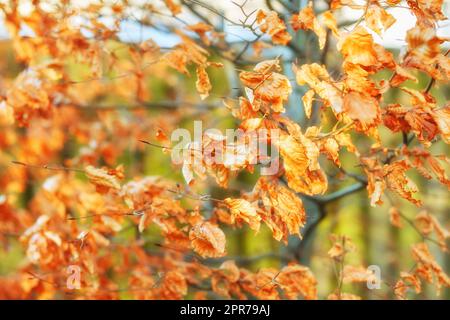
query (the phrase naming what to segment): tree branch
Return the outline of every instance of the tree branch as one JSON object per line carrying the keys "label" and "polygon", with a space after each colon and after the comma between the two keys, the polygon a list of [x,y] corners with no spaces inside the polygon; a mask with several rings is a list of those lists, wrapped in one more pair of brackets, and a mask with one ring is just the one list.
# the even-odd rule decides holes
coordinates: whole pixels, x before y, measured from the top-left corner
{"label": "tree branch", "polygon": [[333,202],[353,193],[357,192],[365,188],[367,184],[360,182],[354,184],[325,196],[319,197],[315,197],[315,200],[319,203],[325,205],[331,202]]}
{"label": "tree branch", "polygon": [[98,110],[105,111],[122,109],[126,110],[155,109],[176,109],[184,107],[191,107],[201,109],[207,109],[207,110],[220,108],[222,104],[215,102],[217,103],[198,103],[183,101],[159,101],[154,102],[140,102],[136,104],[128,105],[90,105],[72,104],[74,103],[66,104],[62,104],[58,106],[63,107],[72,107],[84,110]]}

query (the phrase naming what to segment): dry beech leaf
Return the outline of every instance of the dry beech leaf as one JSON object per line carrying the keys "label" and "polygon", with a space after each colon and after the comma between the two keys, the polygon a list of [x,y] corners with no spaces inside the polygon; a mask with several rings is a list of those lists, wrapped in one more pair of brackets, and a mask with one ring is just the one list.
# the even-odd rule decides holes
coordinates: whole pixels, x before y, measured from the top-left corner
{"label": "dry beech leaf", "polygon": [[103,190],[110,190],[108,189],[120,190],[121,188],[120,184],[118,180],[117,176],[108,173],[108,171],[104,169],[96,168],[92,166],[86,166],[85,171],[86,175],[90,182],[94,184],[97,187]]}
{"label": "dry beech leaf", "polygon": [[344,283],[364,282],[368,283],[373,281],[376,280],[375,275],[368,269],[364,267],[360,266],[356,267],[354,266],[346,265],[343,270],[343,279]]}
{"label": "dry beech leaf", "polygon": [[202,100],[206,99],[209,95],[209,93],[212,88],[209,77],[204,67],[200,66],[197,69],[197,79],[196,86],[197,90],[199,93]]}
{"label": "dry beech leaf", "polygon": [[313,98],[315,94],[314,90],[310,89],[303,95],[302,99],[304,107],[305,113],[308,119],[309,118],[311,117],[312,107],[313,102]]}
{"label": "dry beech leaf", "polygon": [[192,227],[189,233],[189,237],[193,250],[203,257],[220,257],[225,255],[225,244],[226,242],[225,235],[221,229],[209,222],[202,222]]}
{"label": "dry beech leaf", "polygon": [[257,14],[257,22],[260,23],[260,28],[261,32],[266,33],[271,36],[273,44],[287,45],[290,42],[292,38],[288,32],[286,27],[284,23],[278,16],[277,12],[273,11],[266,13],[260,9]]}
{"label": "dry beech leaf", "polygon": [[292,16],[291,21],[292,28],[296,31],[300,29],[305,30],[311,30],[318,36],[320,49],[324,48],[326,40],[326,32],[324,28],[319,24],[318,20],[315,15],[313,9],[313,3],[309,2],[308,6],[302,9],[299,13]]}
{"label": "dry beech leaf", "polygon": [[[450,279],[439,264],[437,263],[435,259],[430,252],[428,246],[424,243],[418,243],[412,247],[412,254],[414,259],[418,265],[416,269],[415,274],[420,278],[424,279],[425,281],[432,282],[435,284],[437,291],[438,296],[443,285],[445,287],[450,287]],[[433,274],[436,277],[433,281]]]}
{"label": "dry beech leaf", "polygon": [[233,224],[236,219],[238,220],[242,220],[248,223],[250,228],[258,232],[260,228],[260,222],[261,218],[258,214],[255,207],[251,203],[246,200],[242,199],[237,199],[225,198],[224,202],[230,210],[232,219],[233,219]]}
{"label": "dry beech leaf", "polygon": [[317,299],[317,281],[311,271],[306,267],[298,265],[290,265],[283,268],[278,276],[276,280],[284,291],[284,293],[288,299],[298,299],[301,295],[307,300],[312,300]]}
{"label": "dry beech leaf", "polygon": [[385,31],[393,25],[396,21],[396,19],[383,8],[381,6],[377,1],[373,1],[369,6],[365,15],[367,26],[381,36],[383,31]]}

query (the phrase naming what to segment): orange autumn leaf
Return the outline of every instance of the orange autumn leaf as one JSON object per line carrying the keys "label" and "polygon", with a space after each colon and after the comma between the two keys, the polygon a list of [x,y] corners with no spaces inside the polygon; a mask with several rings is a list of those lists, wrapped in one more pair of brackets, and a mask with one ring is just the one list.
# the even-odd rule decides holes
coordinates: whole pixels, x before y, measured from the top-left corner
{"label": "orange autumn leaf", "polygon": [[413,29],[408,30],[406,38],[408,46],[408,50],[403,60],[403,66],[411,68],[415,68],[426,72],[431,76],[438,79],[442,79],[442,76],[439,71],[435,66],[441,56],[442,56],[440,46],[445,41],[436,35],[436,31],[433,27],[421,25],[416,25]]}
{"label": "orange autumn leaf", "polygon": [[400,275],[400,280],[397,281],[394,287],[394,292],[397,298],[401,300],[405,300],[407,292],[411,290],[412,289],[414,289],[415,293],[418,294],[422,292],[422,286],[420,278],[415,274],[408,272],[401,272]]}
{"label": "orange autumn leaf", "polygon": [[181,73],[188,75],[190,73],[187,69],[188,58],[185,53],[181,50],[175,50],[168,53],[164,56],[165,61],[167,62],[169,66],[175,69]]}
{"label": "orange autumn leaf", "polygon": [[364,267],[360,266],[355,267],[357,266],[346,265],[343,270],[342,272],[343,282],[346,283],[364,282],[367,283],[374,281],[376,279],[374,274],[368,269]]}
{"label": "orange autumn leaf", "polygon": [[328,138],[323,145],[323,151],[321,150],[323,152],[327,155],[327,157],[333,161],[336,165],[340,167],[341,165],[339,158],[339,153],[340,147],[339,143],[336,139],[332,138]]}
{"label": "orange autumn leaf", "polygon": [[311,117],[312,107],[313,102],[313,98],[315,94],[314,90],[310,89],[303,95],[302,99],[304,107],[305,115],[309,118]]}
{"label": "orange autumn leaf", "polygon": [[371,0],[371,2],[367,10],[365,15],[367,26],[381,36],[383,30],[384,32],[391,27],[397,20],[390,14],[380,5],[378,1]]}
{"label": "orange autumn leaf", "polygon": [[159,289],[159,294],[161,299],[178,300],[182,299],[187,293],[188,289],[188,285],[185,276],[181,273],[177,271],[169,271],[162,275],[162,282]]}
{"label": "orange autumn leaf", "polygon": [[216,64],[217,63],[208,62],[209,52],[205,49],[199,45],[193,40],[180,31],[176,34],[181,38],[182,42],[174,47],[174,48],[162,56],[161,60],[165,62],[169,66],[182,73],[189,76],[189,71],[187,68],[188,65],[193,64],[197,65],[199,67],[214,66],[219,67],[222,65],[220,63]]}
{"label": "orange autumn leaf", "polygon": [[332,241],[332,246],[328,252],[328,256],[334,259],[340,259],[342,258],[348,253],[355,251],[355,246],[349,237],[345,236],[332,234],[330,237],[331,243]]}
{"label": "orange autumn leaf", "polygon": [[[416,273],[419,277],[429,282],[433,282],[436,285],[438,296],[443,285],[445,287],[450,287],[450,279],[448,276],[437,262],[429,250],[428,246],[424,243],[418,243],[412,247],[412,254],[414,259],[418,265]],[[436,277],[433,280],[433,274]]]}
{"label": "orange autumn leaf", "polygon": [[222,296],[230,298],[235,295],[239,298],[244,297],[239,284],[240,276],[241,276],[240,271],[235,262],[231,260],[227,260],[216,270],[213,273],[211,281],[212,290],[216,293]]}
{"label": "orange autumn leaf", "polygon": [[322,50],[325,46],[326,38],[326,32],[319,23],[314,13],[313,7],[313,3],[309,2],[308,6],[300,10],[299,14],[294,14],[291,19],[291,25],[294,30],[297,31],[301,29],[304,30],[312,30],[317,36],[319,40],[319,45]]}
{"label": "orange autumn leaf", "polygon": [[121,188],[117,175],[109,173],[106,169],[96,168],[92,166],[87,166],[85,169],[85,173],[90,182],[100,189],[105,190],[113,189],[116,190],[120,190]]}
{"label": "orange autumn leaf", "polygon": [[220,257],[225,255],[225,241],[226,243],[225,235],[221,229],[209,222],[202,222],[194,226],[193,226],[189,233],[189,238],[194,251],[203,257]]}
{"label": "orange autumn leaf", "polygon": [[418,0],[416,1],[411,1],[408,3],[414,12],[415,12],[419,19],[423,19],[424,18],[434,20],[445,20],[446,16],[443,14],[442,9],[444,1],[442,0],[426,1],[428,0]]}
{"label": "orange autumn leaf", "polygon": [[327,105],[331,106],[332,109],[335,114],[340,114],[343,110],[343,106],[342,89],[335,82],[328,73],[328,71],[321,65],[314,63],[309,65],[307,64],[303,65],[299,68],[294,65],[294,71],[296,75],[296,80],[299,85],[308,84],[314,92],[327,102]]}
{"label": "orange autumn leaf", "polygon": [[289,187],[298,192],[309,194],[321,194],[326,191],[328,184],[326,177],[320,168],[317,161],[319,154],[319,148],[311,140],[300,134],[297,139],[291,135],[283,134],[279,137],[278,148],[283,159],[283,163],[286,177]]}
{"label": "orange autumn leaf", "polygon": [[204,67],[199,66],[197,69],[197,79],[196,86],[197,90],[199,93],[202,100],[206,99],[209,95],[209,93],[212,88],[209,77]]}
{"label": "orange autumn leaf", "polygon": [[262,10],[259,10],[257,14],[257,22],[260,23],[259,29],[260,27],[261,32],[266,33],[271,36],[272,42],[275,44],[286,45],[290,42],[292,38],[288,32],[286,27],[284,23],[278,16],[277,12],[273,11],[266,13]]}
{"label": "orange autumn leaf", "polygon": [[327,10],[329,11],[324,12],[322,16],[324,25],[331,30],[335,37],[339,38],[340,36],[340,31],[339,33],[337,22],[335,17],[332,12],[333,11]]}
{"label": "orange autumn leaf", "polygon": [[373,44],[373,39],[371,35],[362,27],[358,27],[341,40],[341,41],[338,45],[341,51],[346,62],[361,65],[365,67],[370,67],[376,65],[378,62],[377,55],[374,49]]}
{"label": "orange autumn leaf", "polygon": [[230,210],[233,221],[240,220],[247,222],[252,230],[259,231],[260,227],[260,222],[261,218],[258,214],[255,207],[251,203],[246,200],[242,199],[238,199],[226,198],[224,202]]}
{"label": "orange autumn leaf", "polygon": [[417,228],[424,236],[428,236],[434,231],[437,237],[439,246],[441,247],[443,251],[447,251],[446,241],[450,236],[450,232],[440,224],[438,220],[433,216],[426,211],[422,211],[415,217],[414,222]]}
{"label": "orange autumn leaf", "polygon": [[38,66],[31,67],[21,72],[15,80],[13,85],[6,93],[6,103],[14,112],[14,116],[20,125],[27,125],[30,119],[36,116],[47,117],[52,113],[53,102],[56,98],[53,91],[53,84],[62,77],[61,65],[57,63],[51,63]]}
{"label": "orange autumn leaf", "polygon": [[450,144],[450,107],[446,105],[446,107],[439,109],[433,110],[431,111],[431,115],[436,123],[443,140],[444,141],[448,144]]}
{"label": "orange autumn leaf", "polygon": [[187,26],[187,29],[192,31],[198,34],[200,38],[206,45],[210,45],[211,42],[207,35],[207,33],[212,31],[213,29],[213,27],[205,23],[201,22],[195,24]]}
{"label": "orange autumn leaf", "polygon": [[411,179],[406,176],[406,172],[410,167],[403,161],[398,161],[385,166],[386,178],[387,187],[398,194],[402,197],[413,203],[418,206],[420,206],[422,202],[419,200],[412,197],[419,191],[416,185]]}
{"label": "orange autumn leaf", "polygon": [[292,90],[291,84],[286,76],[278,72],[282,70],[278,60],[269,60],[258,63],[254,68],[253,71],[242,71],[239,76],[242,83],[247,87],[252,90],[253,97],[251,102],[256,110],[260,109],[255,105],[258,103],[265,103],[272,110],[277,113],[285,111],[283,104],[287,101]]}
{"label": "orange autumn leaf", "polygon": [[344,58],[344,69],[351,68],[356,64],[368,72],[373,73],[384,68],[388,68],[392,69],[395,68],[395,64],[392,53],[391,53],[381,46],[375,43],[371,34],[363,27],[359,26],[345,36],[341,38],[337,45],[338,49],[342,54]]}
{"label": "orange autumn leaf", "polygon": [[297,195],[287,188],[277,183],[263,179],[260,179],[255,189],[258,189],[262,198],[264,209],[268,214],[262,218],[272,230],[276,224],[278,230],[278,227],[281,232],[272,231],[276,240],[281,240],[281,236],[286,240],[288,235],[297,235],[301,237],[300,230],[306,222],[306,213],[302,201],[297,196]]}
{"label": "orange autumn leaf", "polygon": [[276,280],[280,285],[288,299],[297,299],[301,296],[308,300],[312,300],[317,299],[317,281],[312,273],[309,268],[299,265],[288,265],[281,270]]}
{"label": "orange autumn leaf", "polygon": [[401,272],[400,275],[401,279],[406,283],[412,286],[417,294],[421,292],[421,282],[419,278],[415,275],[407,272]]}
{"label": "orange autumn leaf", "polygon": [[344,96],[343,109],[344,113],[351,119],[355,121],[359,130],[364,131],[368,130],[370,127],[374,127],[378,125],[381,120],[381,110],[378,101],[373,97],[356,92],[349,92]]}
{"label": "orange autumn leaf", "polygon": [[279,286],[276,280],[281,271],[278,271],[274,268],[262,268],[256,273],[251,273],[247,271],[243,273],[241,281],[243,289],[247,292],[259,299],[272,300],[276,300],[280,299],[279,289],[278,291]]}

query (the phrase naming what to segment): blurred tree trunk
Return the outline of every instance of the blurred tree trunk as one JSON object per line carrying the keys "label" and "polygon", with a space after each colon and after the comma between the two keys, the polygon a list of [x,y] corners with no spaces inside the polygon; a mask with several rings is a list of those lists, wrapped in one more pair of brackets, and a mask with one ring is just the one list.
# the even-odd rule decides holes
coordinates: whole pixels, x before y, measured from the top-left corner
{"label": "blurred tree trunk", "polygon": [[[388,225],[389,231],[388,245],[389,251],[387,265],[388,266],[387,270],[388,270],[386,275],[383,275],[389,277],[393,279],[397,279],[400,275],[399,264],[401,254],[400,241],[401,241],[400,236],[400,230],[396,227],[389,223],[388,219],[389,227]],[[389,299],[395,299],[395,296],[393,290],[389,290]],[[389,280],[388,278],[384,280]]]}
{"label": "blurred tree trunk", "polygon": [[[361,224],[362,257],[363,263],[366,267],[372,264],[371,243],[371,239],[372,221],[371,216],[372,210],[365,198],[363,194],[358,197],[359,207],[361,208],[359,212],[359,217]],[[360,296],[364,299],[370,299],[371,297],[370,291],[365,287],[363,287],[360,292]]]}

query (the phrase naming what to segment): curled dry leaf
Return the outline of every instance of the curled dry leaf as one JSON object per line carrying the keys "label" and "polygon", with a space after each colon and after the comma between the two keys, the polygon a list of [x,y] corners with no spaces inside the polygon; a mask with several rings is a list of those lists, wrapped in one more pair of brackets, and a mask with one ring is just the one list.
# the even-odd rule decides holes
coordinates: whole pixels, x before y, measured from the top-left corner
{"label": "curled dry leaf", "polygon": [[174,300],[178,300],[182,299],[187,294],[188,288],[187,282],[185,276],[181,273],[177,271],[169,271],[161,275],[162,279],[160,287],[158,291],[161,299]]}
{"label": "curled dry leaf", "polygon": [[189,237],[193,250],[203,257],[220,257],[225,255],[225,244],[226,242],[225,235],[222,230],[215,225],[209,222],[202,222],[192,227],[189,233]]}
{"label": "curled dry leaf", "polygon": [[329,11],[324,12],[322,16],[323,22],[327,28],[329,28],[333,33],[335,37],[340,38],[340,32],[339,32],[336,19],[332,12],[333,11],[327,10]]}
{"label": "curled dry leaf", "polygon": [[294,14],[291,19],[291,25],[294,30],[297,31],[301,29],[304,30],[311,30],[318,36],[320,49],[324,48],[326,40],[326,32],[324,28],[320,24],[314,13],[313,7],[313,3],[309,2],[308,6],[302,9],[298,14]]}
{"label": "curled dry leaf", "polygon": [[251,203],[246,200],[242,199],[237,199],[227,198],[223,201],[231,211],[231,215],[233,222],[237,220],[237,221],[242,220],[248,223],[252,230],[259,231],[261,218],[258,214],[255,207]]}
{"label": "curled dry leaf", "polygon": [[216,293],[222,296],[230,298],[235,296],[241,299],[245,297],[241,289],[239,284],[240,276],[240,269],[236,266],[235,262],[231,260],[227,260],[221,265],[219,269],[213,271],[211,282],[212,290]]}
{"label": "curled dry leaf", "polygon": [[278,16],[277,12],[273,11],[266,13],[262,10],[259,10],[257,14],[257,22],[260,23],[260,27],[261,32],[266,33],[270,36],[274,44],[286,45],[290,42],[292,38],[288,32],[286,26],[282,20]]}
{"label": "curled dry leaf", "polygon": [[[429,282],[434,282],[435,286],[436,285],[438,296],[443,285],[445,287],[450,287],[450,279],[448,276],[437,262],[430,252],[427,244],[423,243],[418,243],[412,247],[412,254],[414,259],[417,263],[415,274],[419,277]],[[433,275],[435,276],[435,280],[433,280]]]}
{"label": "curled dry leaf", "polygon": [[296,75],[296,80],[299,85],[303,85],[308,84],[315,93],[326,102],[326,104],[332,108],[333,112],[337,115],[343,111],[343,105],[342,88],[333,80],[324,67],[316,63],[311,64],[304,64],[299,68],[294,65],[294,71]]}
{"label": "curled dry leaf", "polygon": [[343,110],[348,117],[356,122],[357,126],[360,131],[366,131],[372,127],[376,127],[380,123],[381,119],[380,114],[381,114],[381,110],[379,106],[378,100],[373,97],[369,95],[365,95],[358,92],[350,92],[345,95],[344,99]]}
{"label": "curled dry leaf", "polygon": [[410,168],[408,164],[404,161],[398,161],[388,165],[386,165],[384,169],[386,173],[386,179],[387,187],[398,194],[403,198],[413,203],[419,207],[422,203],[421,201],[414,198],[414,194],[418,193],[418,189],[415,183],[410,179],[406,175],[406,171]]}
{"label": "curled dry leaf", "polygon": [[342,53],[344,60],[344,70],[347,70],[355,65],[359,66],[367,72],[374,73],[384,68],[394,69],[396,65],[394,61],[392,53],[391,53],[378,44],[374,43],[372,35],[363,27],[359,26],[340,40],[338,44],[338,50]]}
{"label": "curled dry leaf", "polygon": [[286,177],[289,187],[296,191],[311,195],[324,193],[327,189],[328,184],[326,176],[320,168],[318,164],[319,149],[315,143],[299,132],[296,137],[282,133],[277,144],[283,159],[283,163]]}
{"label": "curled dry leaf", "polygon": [[348,283],[363,282],[368,283],[372,282],[377,280],[376,279],[374,273],[367,268],[366,268],[362,266],[355,267],[357,266],[346,265],[343,270],[342,273],[342,278],[344,282],[344,283]]}
{"label": "curled dry leaf", "polygon": [[[283,103],[287,101],[292,90],[289,79],[284,75],[276,71],[281,71],[278,60],[268,60],[259,63],[254,67],[253,71],[242,71],[239,76],[242,83],[247,87],[252,90],[252,96],[251,102],[254,110],[258,110],[262,107],[269,108],[274,112],[280,113],[285,111]],[[262,106],[258,106],[257,103],[262,103]]]}
{"label": "curled dry leaf", "polygon": [[245,271],[241,278],[241,282],[244,290],[250,292],[252,295],[261,299],[280,299],[280,290],[283,298],[292,299],[298,299],[301,297],[308,300],[317,299],[317,281],[311,271],[307,267],[295,264],[291,264],[278,271],[273,268],[262,268],[255,274],[251,274]]}
{"label": "curled dry leaf", "polygon": [[97,189],[103,191],[107,191],[111,189],[116,190],[120,190],[121,188],[117,175],[112,174],[105,169],[97,168],[88,165],[85,169],[85,173],[90,182],[95,185]]}
{"label": "curled dry leaf", "polygon": [[439,62],[440,57],[442,57],[440,46],[443,42],[443,40],[437,36],[434,27],[418,24],[407,32],[406,40],[408,44],[408,50],[403,59],[402,65],[405,67],[414,68],[425,72],[434,78],[439,79],[443,79],[443,76],[436,67]]}
{"label": "curled dry leaf", "polygon": [[209,93],[212,88],[209,77],[204,67],[203,66],[199,66],[198,68],[197,66],[197,79],[196,86],[197,90],[199,93],[202,100],[206,99],[209,95]]}
{"label": "curled dry leaf", "polygon": [[293,192],[276,181],[272,181],[260,178],[254,190],[257,194],[258,198],[262,198],[263,206],[262,210],[264,213],[262,216],[263,220],[271,230],[275,239],[279,241],[282,239],[286,242],[289,235],[297,235],[301,237],[300,230],[306,222],[306,213],[301,199]]}
{"label": "curled dry leaf", "polygon": [[400,280],[397,281],[394,287],[394,292],[397,298],[401,300],[405,300],[406,299],[406,295],[409,290],[409,289],[413,288],[416,294],[420,294],[422,290],[422,286],[420,278],[415,274],[414,274],[407,272],[401,272],[400,275]]}
{"label": "curled dry leaf", "polygon": [[382,32],[385,31],[393,25],[397,20],[390,14],[380,5],[378,1],[371,1],[370,5],[369,5],[365,15],[366,21],[367,26],[374,31],[379,35],[382,35]]}
{"label": "curled dry leaf", "polygon": [[310,118],[311,116],[313,100],[313,98],[315,94],[314,90],[310,89],[303,95],[302,99],[304,107],[305,114],[307,118]]}
{"label": "curled dry leaf", "polygon": [[446,107],[440,109],[436,109],[431,111],[431,115],[436,123],[443,140],[444,141],[448,144],[450,144],[450,106],[446,106]]}
{"label": "curled dry leaf", "polygon": [[342,235],[337,235],[333,234],[329,237],[332,243],[332,246],[327,255],[334,259],[338,259],[338,260],[344,257],[347,253],[354,252],[356,248],[355,246],[349,237]]}
{"label": "curled dry leaf", "polygon": [[438,220],[434,216],[427,212],[428,211],[423,210],[415,217],[414,222],[417,228],[424,236],[428,236],[434,231],[437,237],[440,246],[444,252],[447,251],[446,241],[450,236],[450,232],[440,224]]}
{"label": "curled dry leaf", "polygon": [[207,35],[207,33],[212,31],[213,29],[213,27],[203,22],[200,22],[195,24],[187,26],[187,29],[192,31],[198,34],[200,38],[206,45],[210,45],[211,42]]}
{"label": "curled dry leaf", "polygon": [[410,288],[414,288],[414,290],[417,294],[421,293],[422,289],[422,286],[420,278],[415,274],[408,272],[401,272],[400,275],[400,280],[397,281],[394,287],[394,292],[397,298],[401,300],[405,300],[406,299],[406,295]]}
{"label": "curled dry leaf", "polygon": [[297,299],[301,296],[308,300],[312,300],[317,299],[317,281],[311,271],[307,267],[299,265],[288,265],[281,270],[276,280],[277,282],[283,290],[285,295],[289,299]]}

